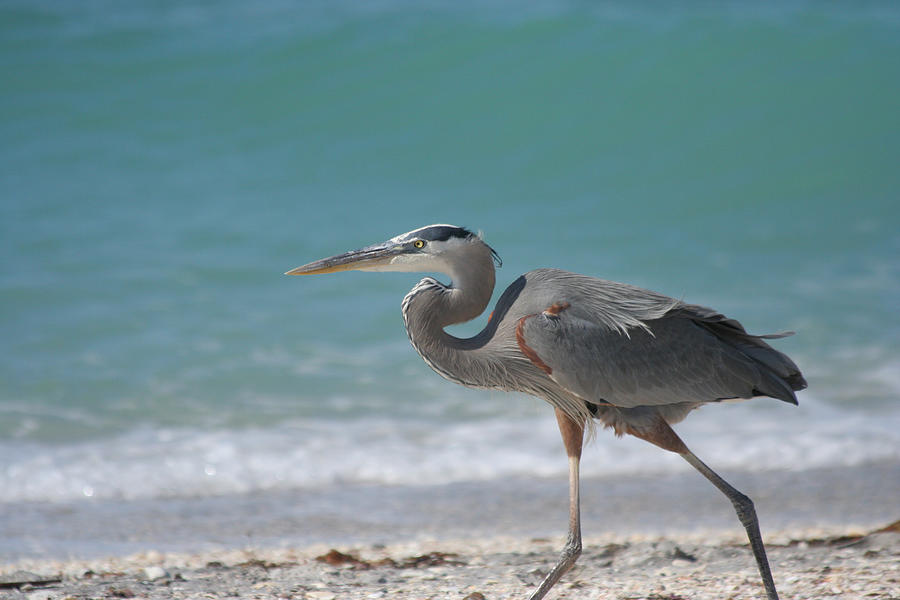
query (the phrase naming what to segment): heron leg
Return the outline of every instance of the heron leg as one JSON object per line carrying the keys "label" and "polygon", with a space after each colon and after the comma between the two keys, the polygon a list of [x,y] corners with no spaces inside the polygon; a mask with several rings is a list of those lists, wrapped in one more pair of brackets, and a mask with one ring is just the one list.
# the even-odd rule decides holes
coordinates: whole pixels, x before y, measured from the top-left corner
{"label": "heron leg", "polygon": [[682,457],[728,497],[734,507],[738,517],[745,529],[762,578],[768,600],[779,600],[769,565],[765,548],[760,531],[758,519],[752,500],[729,484],[691,452],[687,451]]}
{"label": "heron leg", "polygon": [[530,600],[541,600],[566,572],[570,570],[581,554],[582,548],[580,518],[579,485],[580,485],[579,466],[583,441],[583,426],[575,422],[561,410],[556,409],[556,415],[563,440],[569,458],[569,524],[567,540],[566,544],[557,563],[543,580],[535,592],[530,596]]}
{"label": "heron leg", "polygon": [[666,422],[660,418],[655,428],[651,431],[629,431],[629,433],[663,448],[679,454],[717,488],[726,495],[733,505],[739,519],[746,531],[766,592],[768,600],[779,600],[777,594],[759,527],[759,523],[752,500],[729,484],[691,452]]}

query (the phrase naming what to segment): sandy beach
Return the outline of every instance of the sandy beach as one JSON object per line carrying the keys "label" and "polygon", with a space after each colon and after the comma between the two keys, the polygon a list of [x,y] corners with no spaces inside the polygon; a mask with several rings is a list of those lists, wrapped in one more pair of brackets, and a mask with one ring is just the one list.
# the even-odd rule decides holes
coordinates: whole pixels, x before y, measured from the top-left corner
{"label": "sandy beach", "polygon": [[[328,600],[383,598],[446,598],[475,600],[526,597],[556,560],[563,543],[566,495],[556,478],[402,488],[368,487],[326,491],[148,502],[21,505],[0,522],[0,598],[51,600],[99,598],[285,598]],[[765,596],[745,536],[729,504],[687,472],[665,476],[584,480],[584,555],[553,591],[550,598],[637,600],[759,599]],[[789,472],[741,473],[733,478],[755,498],[774,575],[782,599],[900,599],[900,525],[896,522],[897,468],[892,464],[804,472],[802,477]]]}
{"label": "sandy beach", "polygon": [[[190,554],[147,552],[124,557],[79,561],[24,560],[0,567],[0,596],[33,600],[60,600],[66,598],[289,598],[319,600],[349,600],[379,598],[455,598],[471,600],[526,597],[554,561],[562,539],[497,537],[489,540],[424,541],[386,545],[361,545],[334,548],[322,545],[299,548],[249,548]],[[662,538],[644,536],[588,538],[580,561],[549,596],[559,598],[638,600],[704,600],[764,598],[764,594],[748,547],[737,534],[709,533]],[[782,599],[856,598],[893,599],[900,597],[900,522],[873,532],[829,531],[779,532],[767,538],[770,559]]]}

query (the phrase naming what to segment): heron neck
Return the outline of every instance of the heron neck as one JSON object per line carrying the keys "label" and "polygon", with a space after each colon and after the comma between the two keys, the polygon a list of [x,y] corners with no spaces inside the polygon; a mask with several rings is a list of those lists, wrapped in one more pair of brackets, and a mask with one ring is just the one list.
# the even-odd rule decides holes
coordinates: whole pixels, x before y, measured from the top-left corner
{"label": "heron neck", "polygon": [[[422,358],[438,373],[448,379],[464,385],[475,386],[484,385],[473,375],[482,371],[477,363],[481,361],[471,342],[476,338],[468,340],[457,338],[443,331],[447,326],[468,321],[483,313],[490,300],[495,282],[494,268],[489,256],[487,264],[463,273],[448,273],[452,280],[452,285],[444,285],[431,278],[425,278],[405,297],[403,304],[403,314],[410,341]],[[463,380],[459,375],[462,371],[471,374]]]}
{"label": "heron neck", "polygon": [[495,280],[493,265],[489,265],[489,270],[483,271],[480,277],[450,274],[452,283],[445,285],[430,277],[426,277],[417,284],[404,299],[403,310],[407,327],[426,334],[435,334],[443,331],[444,327],[469,321],[483,313],[489,302],[493,291]]}

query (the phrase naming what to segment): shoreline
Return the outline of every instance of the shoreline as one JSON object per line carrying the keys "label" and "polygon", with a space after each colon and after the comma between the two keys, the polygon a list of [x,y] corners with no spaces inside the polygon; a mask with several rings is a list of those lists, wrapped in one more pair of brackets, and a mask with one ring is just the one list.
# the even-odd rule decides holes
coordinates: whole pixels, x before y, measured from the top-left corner
{"label": "shoreline", "polygon": [[[198,598],[258,597],[327,600],[377,598],[467,598],[475,600],[526,596],[552,565],[563,543],[563,538],[494,537],[485,539],[407,541],[388,545],[360,544],[334,547],[324,544],[295,548],[243,548],[184,554],[149,551],[122,557],[88,560],[52,560],[30,559],[0,566],[0,596],[33,600],[59,600],[65,598]],[[587,537],[580,561],[551,592],[550,598],[683,599],[698,600],[760,598],[765,597],[749,547],[737,532],[718,531],[685,536],[611,535]],[[770,562],[782,598],[806,599],[836,597],[895,598],[900,589],[900,521],[883,531],[858,532],[851,529],[784,531],[766,537]]]}
{"label": "shoreline", "polygon": [[[149,550],[167,553],[200,553],[221,548],[263,548],[310,547],[323,542],[338,548],[358,544],[387,545],[408,541],[510,537],[514,539],[551,538],[565,534],[568,512],[567,482],[564,476],[465,482],[420,486],[346,484],[320,488],[194,498],[168,498],[148,500],[90,500],[68,503],[0,503],[0,564],[27,559],[88,559],[106,556],[125,556]],[[900,464],[883,463],[796,472],[781,471],[721,473],[755,502],[764,537],[777,540],[780,532],[822,532],[869,531],[899,518],[895,499],[900,496]],[[582,530],[586,540],[594,536],[661,536],[679,539],[705,532],[730,532],[739,537],[744,534],[727,499],[694,472],[659,475],[582,479]]]}
{"label": "shoreline", "polygon": [[[556,559],[564,543],[568,499],[565,479],[553,477],[421,486],[344,485],[331,488],[203,498],[179,498],[148,501],[88,501],[76,504],[6,504],[0,512],[0,597],[21,600],[79,600],[91,598],[226,599],[234,596],[307,600],[360,600],[373,598],[490,600],[527,597]],[[583,555],[547,598],[623,600],[759,600],[765,596],[745,535],[728,501],[694,472],[663,475],[584,479],[582,483]],[[900,598],[900,536],[895,498],[900,494],[900,470],[895,462],[828,469],[727,473],[730,482],[754,499],[781,599],[863,598],[885,600]],[[893,522],[895,532],[874,533]],[[20,581],[3,583],[4,575]]]}

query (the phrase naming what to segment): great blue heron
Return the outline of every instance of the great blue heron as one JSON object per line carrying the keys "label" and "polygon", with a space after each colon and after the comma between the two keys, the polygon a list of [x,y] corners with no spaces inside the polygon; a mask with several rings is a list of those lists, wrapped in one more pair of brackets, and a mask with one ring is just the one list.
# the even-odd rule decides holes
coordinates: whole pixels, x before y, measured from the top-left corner
{"label": "great blue heron", "polygon": [[629,433],[681,456],[730,499],[747,533],[769,600],[778,600],[752,500],[734,488],[694,455],[670,427],[702,404],[724,400],[767,396],[797,405],[795,393],[807,385],[794,361],[762,340],[790,334],[750,335],[739,322],[708,308],[689,304],[646,289],[554,269],[537,269],[520,276],[502,294],[484,329],[472,338],[461,339],[444,332],[445,327],[473,319],[484,311],[494,290],[496,252],[477,235],[464,228],[448,225],[430,225],[397,236],[385,242],[309,263],[286,272],[292,276],[353,270],[374,271],[437,272],[450,277],[448,285],[426,276],[403,298],[402,313],[411,344],[433,370],[450,381],[469,387],[525,392],[546,400],[553,406],[569,461],[570,516],[567,542],[557,563],[530,598],[540,600],[578,558],[582,549],[579,500],[579,465],[585,429],[593,430],[595,419],[619,435]]}

